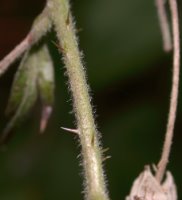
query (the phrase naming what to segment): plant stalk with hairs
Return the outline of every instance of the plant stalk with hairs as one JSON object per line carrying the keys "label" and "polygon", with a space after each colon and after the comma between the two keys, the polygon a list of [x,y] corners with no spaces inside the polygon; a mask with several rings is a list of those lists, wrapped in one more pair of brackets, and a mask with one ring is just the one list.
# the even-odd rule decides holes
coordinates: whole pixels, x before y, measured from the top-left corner
{"label": "plant stalk with hairs", "polygon": [[[64,128],[64,130],[75,133],[78,137],[81,145],[82,153],[82,162],[84,174],[84,189],[85,199],[90,200],[110,200],[106,186],[106,182],[102,164],[104,159],[103,152],[99,139],[92,108],[90,101],[89,88],[87,82],[81,54],[79,50],[73,18],[71,13],[69,0],[47,0],[46,5],[44,9],[34,22],[30,31],[23,41],[18,45],[4,58],[0,62],[0,77],[4,74],[12,63],[22,55],[23,57],[15,77],[8,105],[8,112],[15,112],[14,116],[5,129],[1,138],[3,143],[7,138],[9,133],[14,126],[30,109],[36,100],[38,91],[40,94],[43,106],[42,109],[42,117],[40,125],[40,131],[43,132],[46,127],[47,122],[52,111],[54,83],[53,64],[47,45],[46,41],[41,39],[53,28],[56,34],[58,42],[58,49],[63,58],[72,96],[73,106],[76,119],[76,129]],[[178,94],[179,80],[180,55],[179,36],[179,31],[178,12],[176,0],[169,0],[169,4],[171,13],[172,29],[172,37],[171,34],[163,0],[156,0],[156,4],[163,38],[163,46],[165,51],[171,51],[173,48],[173,76],[169,114],[165,140],[161,159],[155,170],[155,175],[152,174],[149,167],[146,167],[144,171],[135,181],[130,194],[126,200],[176,200],[177,198],[175,185],[171,174],[169,171],[165,180],[163,183],[164,176],[169,157],[174,129],[176,114]]]}

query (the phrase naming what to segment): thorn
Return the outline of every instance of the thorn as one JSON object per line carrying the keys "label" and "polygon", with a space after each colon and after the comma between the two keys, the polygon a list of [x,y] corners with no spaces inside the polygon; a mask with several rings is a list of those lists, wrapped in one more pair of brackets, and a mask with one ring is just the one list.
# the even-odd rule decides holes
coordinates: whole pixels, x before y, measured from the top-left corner
{"label": "thorn", "polygon": [[79,133],[78,129],[73,129],[62,127],[60,128],[62,129],[69,132],[74,133],[79,135]]}
{"label": "thorn", "polygon": [[52,112],[52,107],[50,106],[44,106],[42,110],[42,114],[40,124],[40,133],[42,134],[45,130],[46,129],[49,118]]}

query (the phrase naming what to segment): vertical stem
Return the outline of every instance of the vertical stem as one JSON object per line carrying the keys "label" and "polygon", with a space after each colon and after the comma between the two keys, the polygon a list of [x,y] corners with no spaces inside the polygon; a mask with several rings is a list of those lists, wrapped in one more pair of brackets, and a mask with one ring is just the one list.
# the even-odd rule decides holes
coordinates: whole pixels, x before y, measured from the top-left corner
{"label": "vertical stem", "polygon": [[178,11],[177,4],[176,0],[169,0],[169,5],[170,5],[172,21],[173,37],[173,64],[173,72],[172,87],[171,94],[170,107],[168,120],[166,134],[161,159],[158,165],[158,169],[156,175],[157,180],[160,182],[162,179],[166,169],[171,148],[173,134],[174,130],[174,126],[176,117],[176,113],[178,97],[179,80],[180,64],[180,43],[179,28]]}
{"label": "vertical stem", "polygon": [[172,41],[170,31],[169,25],[167,17],[167,14],[165,8],[165,3],[164,1],[166,0],[154,0],[156,1],[156,5],[158,13],[159,22],[161,30],[163,42],[163,49],[167,52],[171,50],[172,48]]}
{"label": "vertical stem", "polygon": [[98,135],[95,124],[91,105],[90,103],[91,99],[89,95],[85,74],[81,58],[81,53],[79,52],[78,45],[75,33],[74,23],[73,23],[70,9],[68,0],[48,0],[47,6],[49,7],[51,15],[55,28],[59,42],[60,51],[62,51],[65,65],[66,68],[73,99],[73,104],[76,117],[77,125],[79,132],[80,141],[82,149],[82,159],[84,171],[85,181],[84,188],[85,186],[85,198],[88,200],[109,200],[106,190],[104,175],[102,164],[101,147],[99,146]]}

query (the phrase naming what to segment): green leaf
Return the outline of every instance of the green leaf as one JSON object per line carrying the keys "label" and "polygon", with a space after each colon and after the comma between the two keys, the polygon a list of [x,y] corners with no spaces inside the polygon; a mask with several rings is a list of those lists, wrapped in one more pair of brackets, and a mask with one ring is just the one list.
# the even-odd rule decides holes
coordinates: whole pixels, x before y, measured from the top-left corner
{"label": "green leaf", "polygon": [[14,126],[20,122],[23,117],[27,114],[34,104],[37,98],[38,94],[38,89],[40,94],[43,105],[40,126],[40,130],[42,133],[45,129],[49,118],[52,112],[52,106],[54,99],[54,73],[52,60],[47,46],[48,45],[44,44],[29,51],[25,54],[20,65],[17,73],[14,80],[8,105],[7,111],[10,112],[14,111],[15,113],[11,120],[5,128],[2,140],[6,139],[9,133]]}
{"label": "green leaf", "polygon": [[44,105],[52,105],[54,101],[54,87],[55,83],[54,76],[54,68],[51,56],[47,47],[47,45],[43,45],[40,51],[37,53],[39,58],[38,78],[38,86],[40,94],[41,99]]}
{"label": "green leaf", "polygon": [[44,45],[38,53],[39,59],[38,79],[38,87],[43,106],[42,110],[40,126],[40,132],[43,133],[47,125],[47,123],[52,112],[52,107],[54,100],[54,89],[55,85],[54,74],[54,69],[52,59],[48,50],[47,45]]}
{"label": "green leaf", "polygon": [[8,107],[8,110],[13,110],[17,109],[14,115],[4,130],[3,135],[3,139],[5,139],[6,138],[8,134],[14,126],[15,125],[21,121],[21,120],[29,110],[30,110],[37,98],[37,81],[38,69],[37,71],[38,61],[36,53],[37,52],[31,51],[25,54],[23,58],[18,71],[15,78],[12,89]]}
{"label": "green leaf", "polygon": [[8,105],[6,111],[7,114],[9,114],[13,112],[17,109],[19,105],[22,100],[24,93],[24,91],[26,87],[29,74],[29,65],[27,65],[27,61],[28,53],[26,53],[23,58],[18,68],[18,70],[15,75],[15,77],[13,81],[13,85],[12,85],[10,97],[8,101]]}

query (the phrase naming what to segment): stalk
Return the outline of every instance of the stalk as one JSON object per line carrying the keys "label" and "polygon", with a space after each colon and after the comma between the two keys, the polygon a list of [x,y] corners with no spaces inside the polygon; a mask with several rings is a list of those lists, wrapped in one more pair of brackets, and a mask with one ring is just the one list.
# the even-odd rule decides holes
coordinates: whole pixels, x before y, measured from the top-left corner
{"label": "stalk", "polygon": [[173,71],[172,86],[170,104],[168,120],[167,127],[164,144],[163,149],[163,150],[160,161],[158,165],[158,169],[156,175],[157,180],[160,182],[162,181],[168,162],[169,157],[171,149],[172,142],[174,130],[175,121],[176,117],[176,113],[178,101],[179,80],[180,68],[180,41],[179,26],[178,9],[176,0],[169,0],[169,2],[171,13],[172,22],[173,38]]}
{"label": "stalk", "polygon": [[49,0],[47,5],[50,10],[51,18],[53,22],[57,36],[59,45],[59,49],[63,55],[63,58],[68,77],[73,100],[73,105],[76,118],[77,126],[78,133],[82,150],[82,163],[84,170],[84,174],[85,182],[84,187],[85,199],[90,200],[108,200],[109,198],[107,193],[103,169],[102,164],[102,160],[101,149],[98,138],[98,132],[95,125],[93,113],[91,105],[91,98],[89,95],[89,91],[86,79],[85,71],[83,65],[80,52],[78,46],[77,38],[76,37],[74,23],[71,14],[69,2],[68,0]]}

